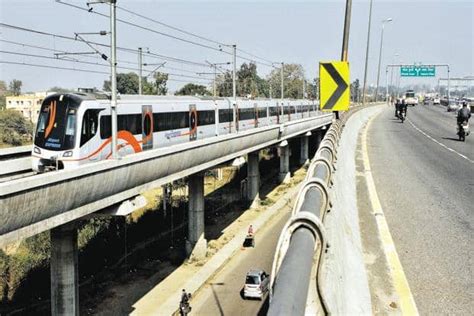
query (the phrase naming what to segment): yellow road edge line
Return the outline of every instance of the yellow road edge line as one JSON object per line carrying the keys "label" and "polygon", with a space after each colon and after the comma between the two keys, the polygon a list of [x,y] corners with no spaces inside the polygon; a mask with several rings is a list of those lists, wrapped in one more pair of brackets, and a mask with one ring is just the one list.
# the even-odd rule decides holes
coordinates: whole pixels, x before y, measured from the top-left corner
{"label": "yellow road edge line", "polygon": [[402,266],[397,253],[396,248],[389,230],[381,204],[378,197],[371,171],[367,145],[367,132],[373,119],[378,116],[380,112],[367,121],[367,125],[363,128],[361,143],[364,168],[364,172],[367,184],[369,197],[374,213],[385,255],[388,262],[394,285],[395,290],[399,296],[400,300],[400,308],[403,315],[419,315],[416,305]]}

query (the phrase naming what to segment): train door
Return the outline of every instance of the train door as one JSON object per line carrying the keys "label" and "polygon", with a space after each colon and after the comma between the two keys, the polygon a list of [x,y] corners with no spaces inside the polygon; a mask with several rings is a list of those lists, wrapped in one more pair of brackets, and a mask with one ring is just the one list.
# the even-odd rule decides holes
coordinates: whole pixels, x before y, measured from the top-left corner
{"label": "train door", "polygon": [[148,150],[153,148],[153,133],[154,127],[153,114],[153,110],[151,105],[143,105],[142,108],[142,150]]}
{"label": "train door", "polygon": [[235,129],[237,133],[239,130],[239,108],[237,103],[235,103],[234,106],[234,113]]}
{"label": "train door", "polygon": [[189,108],[189,137],[191,138],[188,138],[192,141],[197,139],[197,130],[198,126],[197,121],[198,119],[197,114],[196,105],[190,105]]}
{"label": "train door", "polygon": [[254,105],[254,126],[255,128],[258,127],[258,122],[259,118],[258,113],[258,105],[256,102]]}
{"label": "train door", "polygon": [[277,124],[280,124],[280,109],[278,101],[276,104],[276,112],[277,120]]}

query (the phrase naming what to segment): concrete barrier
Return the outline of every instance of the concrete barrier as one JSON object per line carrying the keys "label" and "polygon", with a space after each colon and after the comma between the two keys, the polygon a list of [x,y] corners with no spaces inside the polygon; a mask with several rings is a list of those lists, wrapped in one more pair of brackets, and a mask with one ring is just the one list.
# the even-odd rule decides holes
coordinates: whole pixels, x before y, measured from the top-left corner
{"label": "concrete barrier", "polygon": [[321,270],[322,275],[324,296],[333,315],[367,315],[372,314],[371,299],[366,271],[363,259],[357,204],[356,183],[356,171],[355,160],[356,148],[359,131],[368,119],[383,109],[380,105],[360,110],[352,115],[345,125],[339,142],[338,151],[337,170],[334,174],[333,185],[330,191],[332,206],[331,212],[327,214],[324,222],[328,241],[330,246],[325,258],[325,263]]}

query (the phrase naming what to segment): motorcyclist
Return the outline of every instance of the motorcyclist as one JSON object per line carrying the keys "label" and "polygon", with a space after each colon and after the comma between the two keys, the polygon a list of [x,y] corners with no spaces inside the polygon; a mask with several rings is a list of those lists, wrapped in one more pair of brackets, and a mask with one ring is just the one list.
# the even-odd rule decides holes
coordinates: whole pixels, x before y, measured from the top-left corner
{"label": "motorcyclist", "polygon": [[395,117],[398,117],[398,113],[400,105],[401,105],[401,101],[400,98],[397,98],[395,102]]}
{"label": "motorcyclist", "polygon": [[462,108],[458,111],[457,116],[457,120],[458,124],[462,124],[465,121],[469,121],[469,120],[471,116],[471,112],[466,101],[465,100],[462,104]]}
{"label": "motorcyclist", "polygon": [[183,315],[187,315],[191,310],[190,304],[189,303],[189,299],[191,295],[190,293],[186,293],[186,289],[182,289],[182,293],[180,303],[180,314]]}
{"label": "motorcyclist", "polygon": [[404,98],[403,100],[402,98],[401,103],[398,108],[398,115],[397,115],[400,119],[402,115],[402,113],[405,113],[405,117],[407,113],[407,105]]}

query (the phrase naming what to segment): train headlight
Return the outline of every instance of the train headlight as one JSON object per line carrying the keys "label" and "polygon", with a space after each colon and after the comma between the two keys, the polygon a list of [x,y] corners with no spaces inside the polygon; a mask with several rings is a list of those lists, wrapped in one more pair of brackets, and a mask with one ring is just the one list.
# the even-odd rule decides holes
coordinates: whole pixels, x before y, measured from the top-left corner
{"label": "train headlight", "polygon": [[41,154],[41,150],[37,147],[34,147],[33,151],[35,152],[33,153]]}
{"label": "train headlight", "polygon": [[63,155],[63,157],[71,157],[73,154],[73,152],[71,151],[66,151]]}

